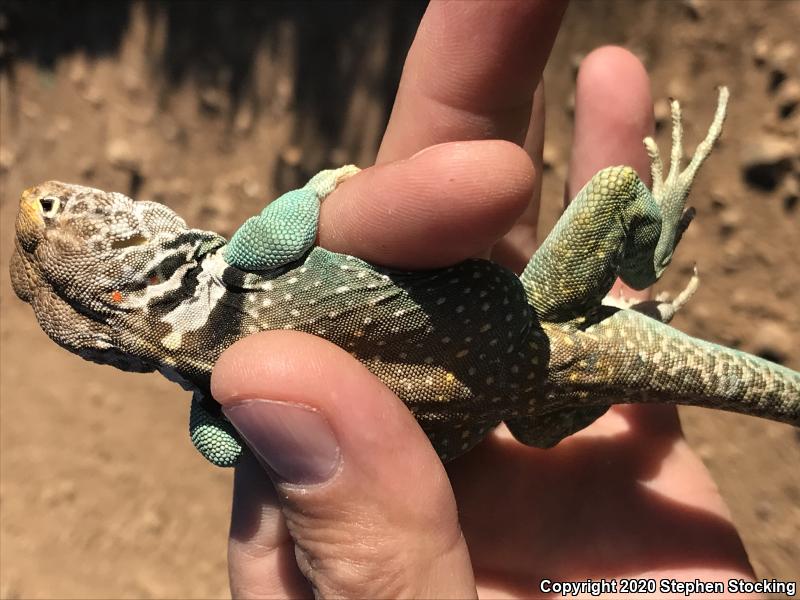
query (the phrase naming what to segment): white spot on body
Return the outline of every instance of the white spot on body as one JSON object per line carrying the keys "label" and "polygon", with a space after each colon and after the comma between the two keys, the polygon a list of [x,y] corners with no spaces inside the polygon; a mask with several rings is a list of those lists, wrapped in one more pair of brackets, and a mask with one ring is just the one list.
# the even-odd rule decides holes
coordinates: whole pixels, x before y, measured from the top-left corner
{"label": "white spot on body", "polygon": [[162,345],[166,348],[170,350],[176,350],[180,347],[182,339],[182,334],[178,331],[173,331],[162,339]]}

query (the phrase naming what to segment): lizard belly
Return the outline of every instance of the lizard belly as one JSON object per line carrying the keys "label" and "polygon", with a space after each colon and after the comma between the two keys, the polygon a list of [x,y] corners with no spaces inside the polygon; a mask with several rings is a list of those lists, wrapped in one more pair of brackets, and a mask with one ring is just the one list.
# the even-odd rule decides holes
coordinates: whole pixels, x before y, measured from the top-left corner
{"label": "lizard belly", "polygon": [[259,330],[292,329],[318,335],[349,351],[405,401],[423,425],[462,419],[500,422],[500,408],[508,404],[508,397],[522,394],[519,373],[526,371],[527,340],[534,318],[517,275],[487,260],[469,260],[445,269],[411,273],[379,268],[356,258],[314,247],[303,262],[268,280],[252,273],[240,292],[228,289],[223,300],[229,320],[231,304],[240,304],[241,324],[236,328],[245,335]]}

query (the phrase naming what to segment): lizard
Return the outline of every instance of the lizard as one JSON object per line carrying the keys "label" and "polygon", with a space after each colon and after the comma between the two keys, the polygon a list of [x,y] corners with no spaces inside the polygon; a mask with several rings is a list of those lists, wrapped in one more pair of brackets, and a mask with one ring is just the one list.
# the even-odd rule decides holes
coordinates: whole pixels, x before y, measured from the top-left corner
{"label": "lizard", "polygon": [[598,419],[612,404],[640,402],[686,404],[735,411],[800,426],[800,373],[749,354],[690,337],[667,324],[697,287],[696,273],[686,290],[675,298],[614,307],[603,301],[618,277],[634,289],[646,289],[661,277],[695,212],[685,206],[691,183],[721,134],[729,93],[721,86],[716,111],[707,134],[683,169],[681,108],[672,101],[672,147],[667,175],[653,138],[643,140],[651,162],[652,190],[630,166],[608,167],[595,174],[573,200],[520,275],[485,259],[470,259],[443,269],[402,271],[374,265],[353,256],[331,252],[315,244],[321,202],[343,181],[360,170],[353,165],[318,173],[303,187],[284,194],[242,225],[228,241],[217,233],[191,228],[172,210],[155,202],[133,200],[122,194],[51,180],[22,193],[10,272],[15,293],[32,307],[42,329],[58,344],[86,359],[133,372],[158,371],[193,392],[189,428],[192,442],[204,457],[218,466],[235,466],[244,451],[241,439],[210,394],[210,372],[221,353],[238,339],[261,330],[290,329],[318,335],[347,350],[398,395],[411,410],[443,462],[467,452],[502,421],[523,444],[546,449]]}

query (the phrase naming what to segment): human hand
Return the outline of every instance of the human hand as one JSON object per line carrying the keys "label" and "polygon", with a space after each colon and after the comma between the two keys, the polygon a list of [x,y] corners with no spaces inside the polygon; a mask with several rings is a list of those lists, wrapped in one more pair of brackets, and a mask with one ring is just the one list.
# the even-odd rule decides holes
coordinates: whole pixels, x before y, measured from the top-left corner
{"label": "human hand", "polygon": [[[502,428],[469,454],[443,468],[419,427],[401,401],[349,354],[320,339],[293,332],[270,332],[249,337],[227,350],[214,370],[214,395],[263,460],[275,486],[252,458],[237,468],[229,555],[232,592],[237,597],[334,595],[355,596],[467,597],[476,595],[531,596],[539,593],[539,581],[644,576],[707,577],[752,576],[740,543],[710,477],[682,439],[673,408],[629,407],[614,409],[593,426],[546,451],[521,446]],[[540,93],[530,130],[531,99],[560,19],[561,7],[553,3],[488,3],[431,4],[411,51],[393,115],[375,167],[347,181],[323,204],[320,243],[329,249],[351,253],[377,263],[410,268],[435,267],[488,253],[513,268],[525,263],[535,247],[543,116]],[[569,197],[598,169],[612,163],[632,164],[644,178],[648,167],[640,141],[653,128],[647,78],[638,62],[624,51],[606,48],[588,57],[580,72],[576,102],[576,126],[569,182]],[[435,143],[484,138],[508,139],[439,145],[407,161],[408,156]],[[533,159],[534,171],[520,146],[524,142]]]}

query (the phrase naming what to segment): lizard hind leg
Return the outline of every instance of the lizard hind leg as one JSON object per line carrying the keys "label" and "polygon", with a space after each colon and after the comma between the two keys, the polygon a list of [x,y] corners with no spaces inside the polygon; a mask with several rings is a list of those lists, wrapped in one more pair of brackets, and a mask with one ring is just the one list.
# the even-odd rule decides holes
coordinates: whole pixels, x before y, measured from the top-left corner
{"label": "lizard hind leg", "polygon": [[520,277],[529,302],[541,322],[566,323],[582,320],[599,305],[618,277],[635,289],[644,289],[658,280],[670,262],[675,248],[694,213],[683,209],[694,176],[719,137],[726,110],[728,95],[727,88],[721,88],[716,114],[707,135],[684,170],[680,170],[682,134],[679,105],[673,102],[673,147],[669,174],[664,178],[661,160],[654,142],[648,138],[644,143],[651,157],[654,182],[652,192],[632,168],[626,166],[608,167],[595,174],[574,199],[531,259]]}
{"label": "lizard hind leg", "polygon": [[543,449],[551,448],[567,437],[581,430],[590,425],[607,411],[610,406],[588,406],[580,408],[559,410],[546,414],[514,419],[506,419],[504,422],[516,440],[526,445]]}
{"label": "lizard hind leg", "polygon": [[203,404],[203,396],[199,393],[195,393],[191,402],[189,430],[192,442],[195,447],[208,461],[217,466],[224,467],[235,466],[242,454],[243,448],[235,429],[227,420],[220,416],[213,415]]}

